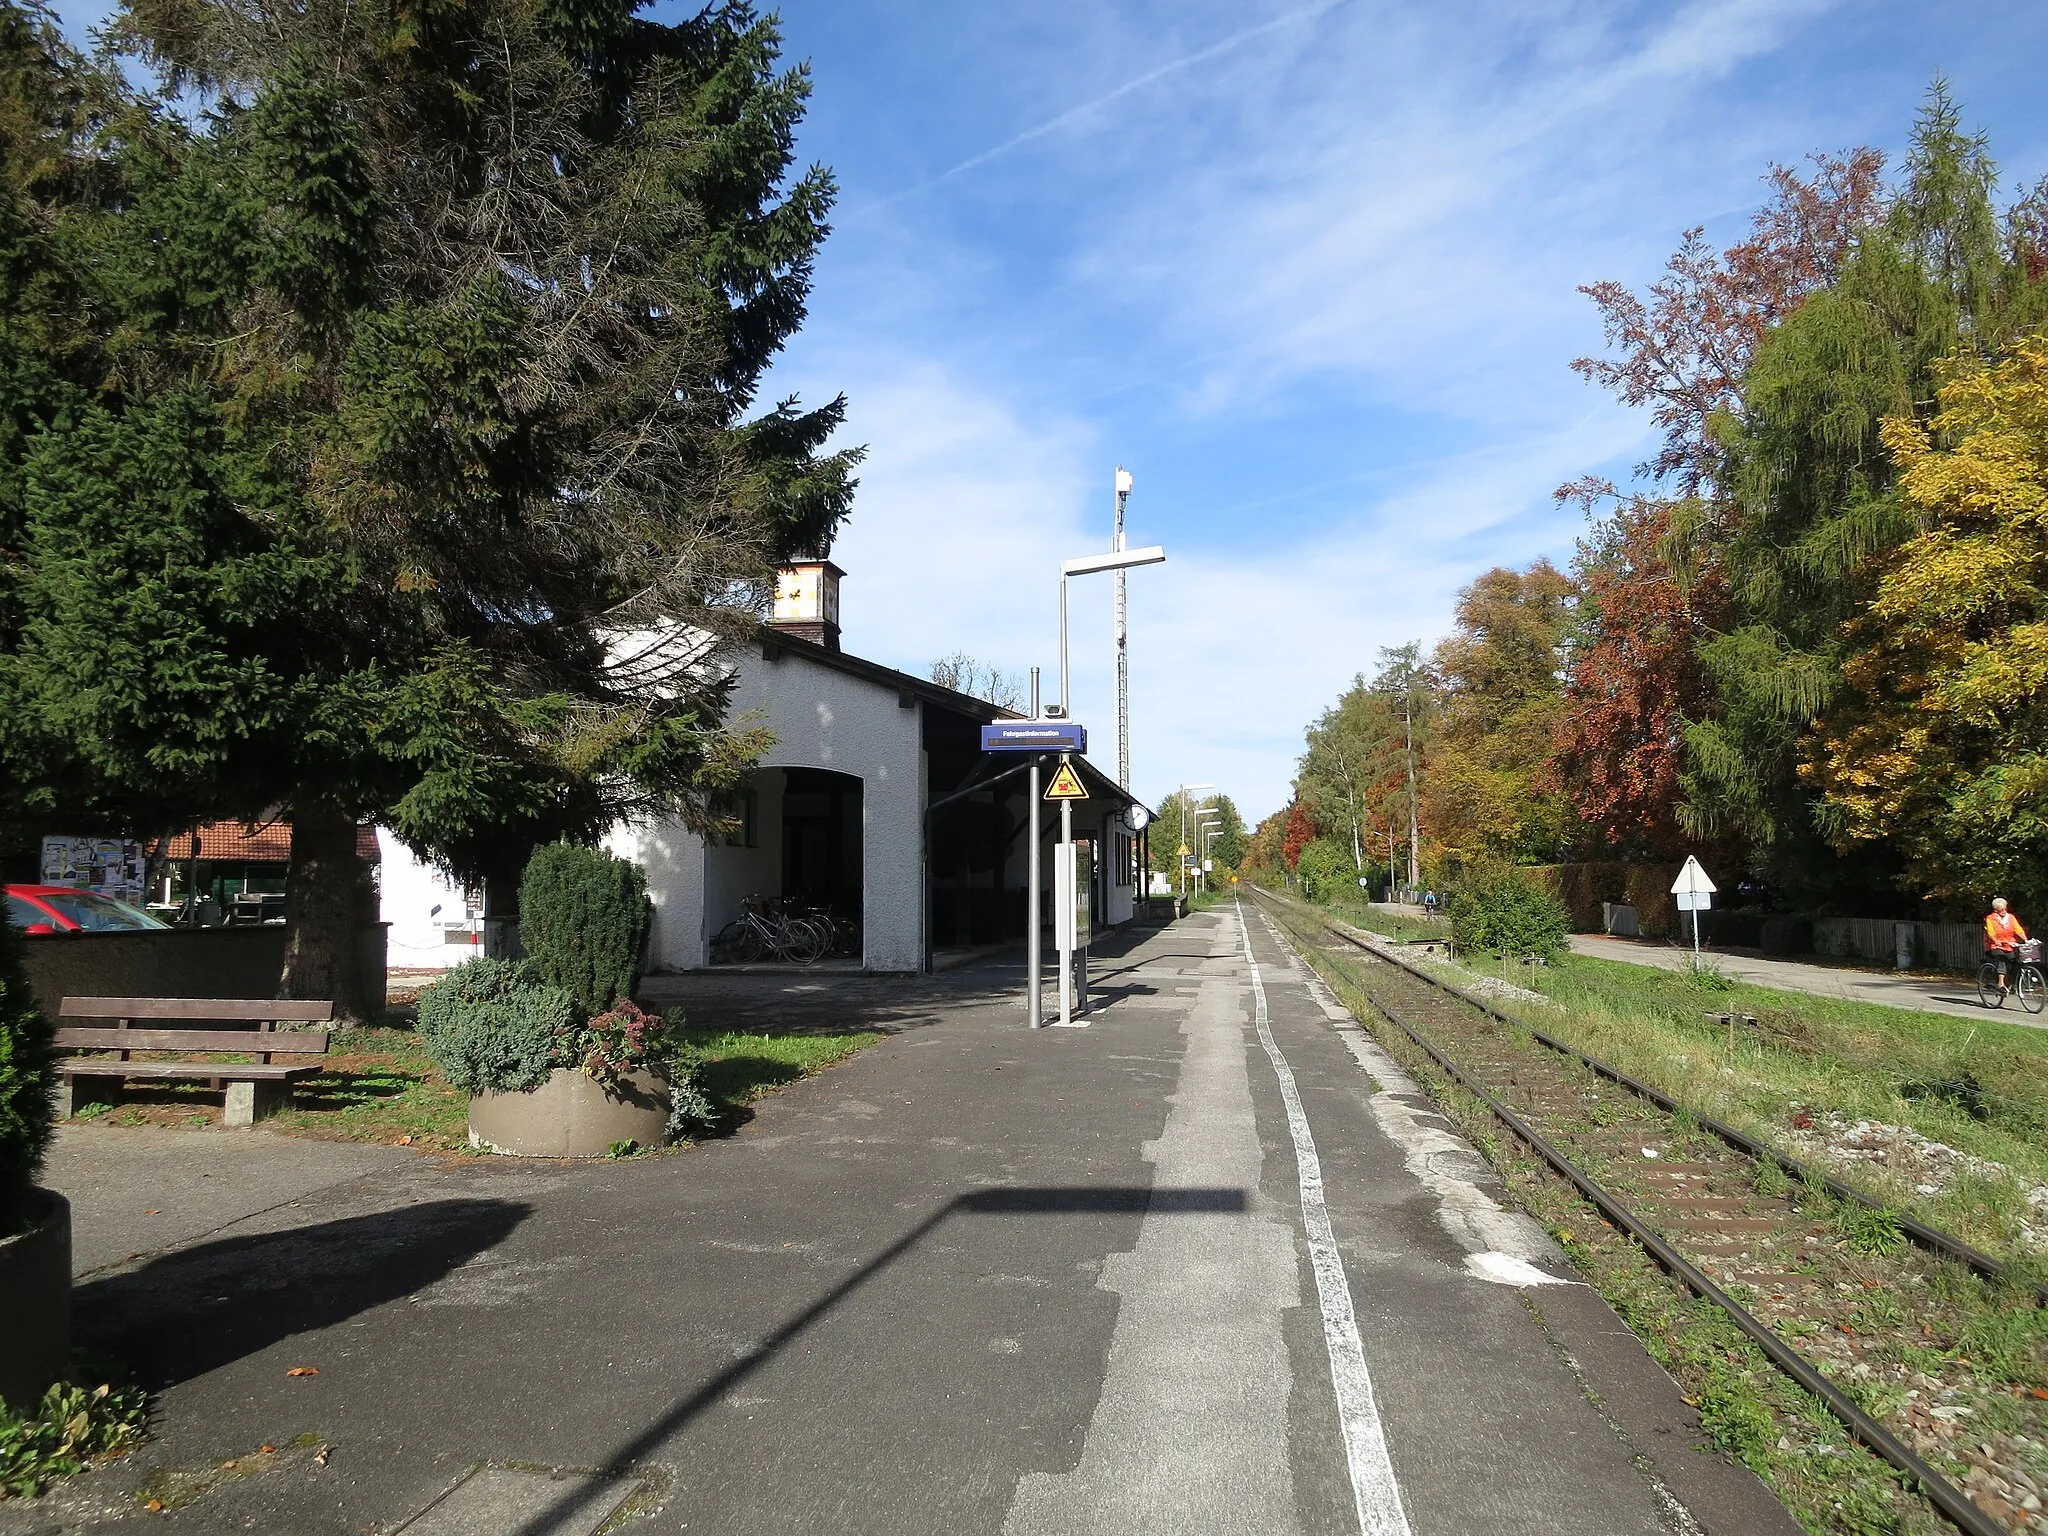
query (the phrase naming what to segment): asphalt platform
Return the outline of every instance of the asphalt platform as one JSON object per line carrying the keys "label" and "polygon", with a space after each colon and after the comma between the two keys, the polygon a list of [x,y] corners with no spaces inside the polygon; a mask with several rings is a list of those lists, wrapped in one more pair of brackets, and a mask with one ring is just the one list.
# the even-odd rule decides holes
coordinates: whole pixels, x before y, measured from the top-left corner
{"label": "asphalt platform", "polygon": [[1124,1533],[1790,1533],[1798,1529],[1747,1471],[1710,1452],[1676,1388],[1530,1220],[1504,1208],[1482,1163],[1251,912],[1222,910],[1104,945],[1089,1028],[1026,1030],[1019,966],[989,961],[935,978],[682,978],[662,984],[703,1022],[887,1030],[888,1038],[839,1067],[775,1094],[734,1136],[673,1155],[584,1164],[458,1159],[293,1142],[263,1133],[66,1131],[50,1171],[80,1211],[79,1331],[88,1348],[127,1361],[162,1397],[154,1439],[43,1500],[0,1503],[0,1535],[114,1528],[333,1536],[592,1536],[593,1532]]}

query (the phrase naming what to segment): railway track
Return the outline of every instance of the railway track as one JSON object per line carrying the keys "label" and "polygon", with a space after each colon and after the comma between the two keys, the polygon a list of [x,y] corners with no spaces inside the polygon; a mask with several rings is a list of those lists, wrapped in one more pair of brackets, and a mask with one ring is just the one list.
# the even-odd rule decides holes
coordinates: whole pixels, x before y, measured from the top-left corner
{"label": "railway track", "polygon": [[1779,1369],[1820,1400],[1852,1437],[1900,1471],[1950,1523],[1973,1536],[2048,1532],[2048,1389],[2032,1349],[1999,1351],[2000,1330],[2035,1347],[2040,1332],[2008,1326],[2043,1297],[2015,1284],[1997,1261],[1944,1233],[1890,1211],[1728,1126],[1691,1114],[1672,1098],[1432,974],[1399,953],[1398,946],[1333,923],[1324,915],[1259,890],[1259,903],[1446,1077],[1457,1083],[1681,1284],[1725,1311]]}

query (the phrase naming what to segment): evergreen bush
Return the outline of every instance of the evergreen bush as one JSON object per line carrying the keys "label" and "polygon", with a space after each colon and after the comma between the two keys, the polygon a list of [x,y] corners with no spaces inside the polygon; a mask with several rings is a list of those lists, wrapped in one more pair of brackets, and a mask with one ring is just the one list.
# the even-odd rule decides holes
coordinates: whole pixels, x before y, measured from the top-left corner
{"label": "evergreen bush", "polygon": [[7,1236],[26,1226],[30,1215],[29,1192],[36,1180],[51,1132],[51,1029],[29,987],[19,952],[20,937],[12,926],[0,920],[0,1236]]}
{"label": "evergreen bush", "polygon": [[592,847],[557,842],[537,849],[527,865],[520,891],[520,929],[522,942],[539,979],[569,993],[585,1016],[598,1014],[629,997],[639,977],[641,955],[649,926],[644,874],[637,865]]}
{"label": "evergreen bush", "polygon": [[567,991],[539,981],[529,964],[484,958],[466,962],[422,992],[418,1005],[419,1028],[431,1056],[451,1086],[468,1094],[521,1091],[542,1086],[557,1063],[557,1041],[571,1037],[583,1020],[575,1001]]}
{"label": "evergreen bush", "polygon": [[1452,895],[1449,906],[1454,943],[1467,951],[1484,950],[1519,956],[1533,955],[1552,960],[1566,949],[1571,917],[1562,903],[1516,867],[1500,866],[1475,872]]}

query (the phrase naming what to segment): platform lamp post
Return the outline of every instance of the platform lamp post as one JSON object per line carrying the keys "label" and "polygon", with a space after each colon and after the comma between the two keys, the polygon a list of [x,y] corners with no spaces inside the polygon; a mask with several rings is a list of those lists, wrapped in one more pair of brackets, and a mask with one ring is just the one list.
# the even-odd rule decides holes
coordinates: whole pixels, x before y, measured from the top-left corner
{"label": "platform lamp post", "polygon": [[1214,836],[1221,824],[1220,813],[1212,808],[1197,812],[1196,825],[1196,836],[1194,845],[1196,864],[1195,874],[1197,894],[1206,886],[1205,873],[1205,843],[1212,845]]}
{"label": "platform lamp post", "polygon": [[[1133,567],[1163,562],[1167,556],[1162,545],[1130,550],[1119,547],[1103,553],[1069,559],[1061,563],[1059,594],[1059,650],[1060,672],[1059,704],[1044,710],[1045,717],[1071,720],[1069,639],[1068,634],[1068,583],[1072,577],[1109,571],[1121,573]],[[1071,1024],[1070,995],[1074,937],[1070,930],[1056,933],[1062,965],[1062,991],[1061,1024]],[[1072,870],[1073,849],[1071,801],[1062,801],[1061,838],[1065,868]]]}
{"label": "platform lamp post", "polygon": [[[1211,783],[1183,783],[1178,789],[1181,813],[1179,830],[1181,846],[1191,846],[1188,836],[1190,829],[1188,795],[1191,790],[1212,790],[1217,787]],[[1179,873],[1180,895],[1185,898],[1187,892],[1187,868],[1185,857],[1176,852]]]}
{"label": "platform lamp post", "polygon": [[1060,693],[1056,716],[1050,708],[1046,714],[1061,719],[1070,719],[1068,620],[1068,582],[1071,577],[1107,571],[1121,572],[1133,567],[1163,562],[1167,558],[1162,545],[1132,550],[1118,550],[1066,560],[1062,563],[1060,573]]}

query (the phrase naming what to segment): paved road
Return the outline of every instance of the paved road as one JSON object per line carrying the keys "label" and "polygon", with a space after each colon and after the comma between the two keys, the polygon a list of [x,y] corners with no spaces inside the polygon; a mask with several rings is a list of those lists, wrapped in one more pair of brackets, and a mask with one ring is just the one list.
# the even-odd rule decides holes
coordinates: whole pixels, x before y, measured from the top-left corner
{"label": "paved road", "polygon": [[[1871,971],[1713,952],[1712,963],[1731,976],[1758,985],[1915,1011],[1943,1013],[1979,1021],[1987,1017],[2033,1027],[2048,1027],[2048,1014],[2028,1015],[2015,1004],[1989,1014],[1977,1000],[1973,983],[1959,979],[1930,980]],[[1576,934],[1569,939],[1573,952],[1621,962],[1675,970],[1690,962],[1692,951],[1657,943]]]}
{"label": "paved road", "polygon": [[[160,1436],[135,1457],[35,1505],[0,1505],[0,1533],[150,1521],[151,1530],[586,1536],[623,1506],[647,1532],[1187,1533],[1789,1533],[1796,1528],[1747,1472],[1699,1450],[1698,1425],[1669,1381],[1529,1220],[1502,1208],[1484,1165],[1258,920],[1223,911],[1189,918],[1097,964],[1104,1004],[1087,1030],[1026,1032],[1015,969],[987,965],[907,984],[857,978],[690,983],[699,1018],[771,1015],[821,1028],[879,1019],[891,1036],[841,1068],[782,1092],[735,1137],[674,1156],[581,1166],[413,1157],[335,1172],[223,1229],[212,1206],[166,1245],[82,1281],[78,1313],[88,1343],[133,1361],[164,1391]],[[147,1140],[133,1176],[103,1142],[65,1140],[52,1179],[113,1221],[168,1167]],[[261,1133],[216,1143],[259,1159],[275,1144]],[[173,1508],[144,1518],[133,1500],[144,1486]]]}

